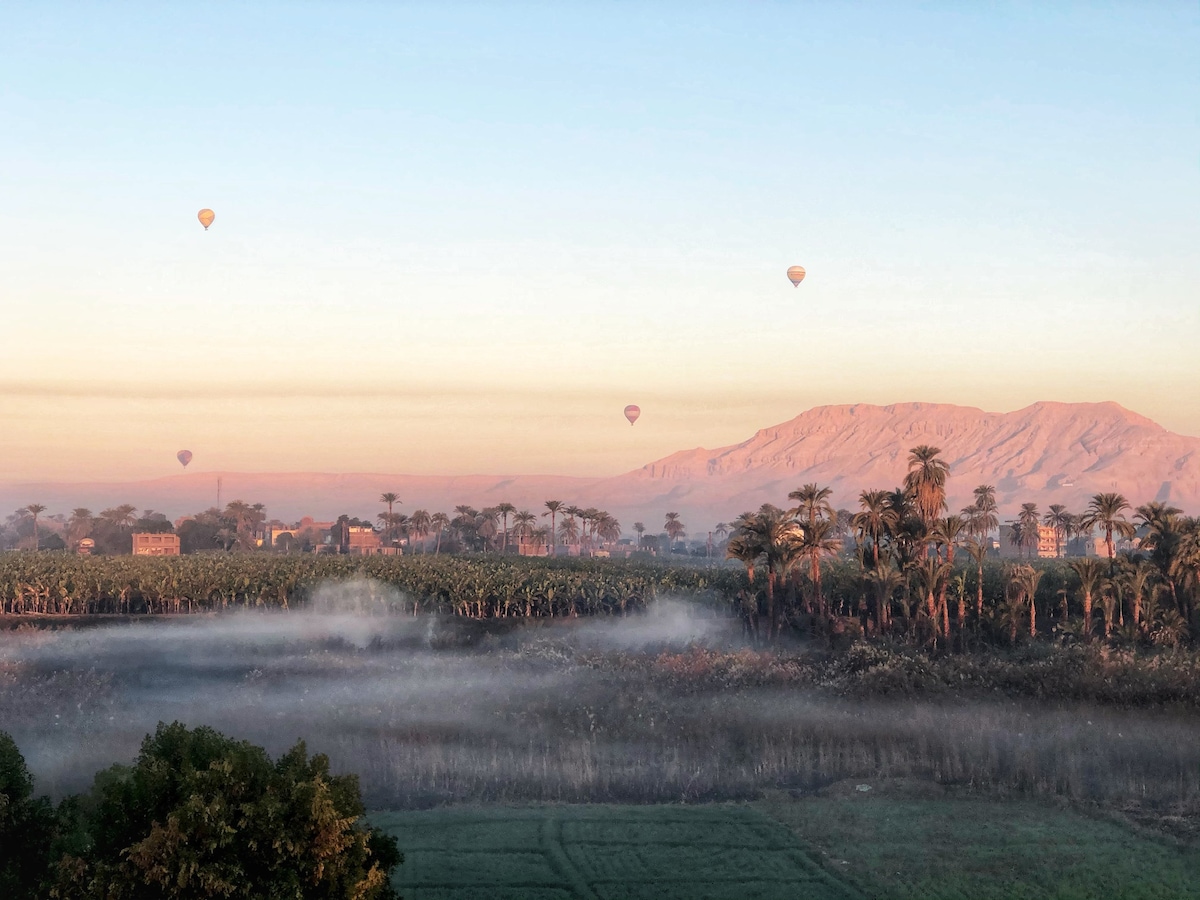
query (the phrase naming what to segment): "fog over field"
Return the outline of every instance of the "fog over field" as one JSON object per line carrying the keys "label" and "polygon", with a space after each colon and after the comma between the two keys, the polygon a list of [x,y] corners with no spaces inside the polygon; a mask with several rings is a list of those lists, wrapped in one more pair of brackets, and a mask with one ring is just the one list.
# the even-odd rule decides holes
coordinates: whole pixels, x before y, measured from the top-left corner
{"label": "fog over field", "polygon": [[336,769],[360,773],[367,803],[379,807],[475,800],[674,801],[753,796],[764,788],[818,789],[844,779],[911,779],[992,793],[1044,793],[1190,815],[1200,807],[1200,719],[1181,713],[971,699],[848,699],[818,687],[771,684],[725,687],[679,675],[690,645],[736,655],[742,640],[735,621],[698,615],[684,601],[660,601],[645,615],[603,620],[572,620],[471,637],[453,620],[403,615],[404,598],[376,583],[326,585],[304,611],[225,615],[48,631],[25,629],[0,634],[0,730],[12,732],[44,791],[59,795],[84,789],[98,769],[133,760],[143,736],[162,720],[209,726],[280,752],[299,739],[330,756]]}

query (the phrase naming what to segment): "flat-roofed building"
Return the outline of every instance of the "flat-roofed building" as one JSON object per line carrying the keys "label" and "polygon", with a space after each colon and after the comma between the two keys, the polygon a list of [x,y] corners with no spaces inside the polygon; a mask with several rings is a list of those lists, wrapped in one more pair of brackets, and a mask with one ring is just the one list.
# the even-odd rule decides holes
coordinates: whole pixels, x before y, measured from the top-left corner
{"label": "flat-roofed building", "polygon": [[342,519],[331,527],[331,543],[335,552],[352,555],[401,555],[401,547],[384,547],[379,533],[369,526],[351,525]]}
{"label": "flat-roofed building", "polygon": [[[1013,522],[1009,521],[1001,525],[1000,530],[999,553],[1000,557],[1013,558],[1034,555],[1040,558],[1054,558],[1056,554],[1056,536],[1054,527],[1042,524],[1038,525],[1038,540],[1035,555],[1029,552],[1031,548],[1021,547],[1015,543],[1012,531]],[[1062,542],[1064,552],[1066,548],[1066,541]]]}
{"label": "flat-roofed building", "polygon": [[175,556],[180,555],[180,540],[177,534],[169,533],[133,533],[132,538],[132,551],[134,555],[169,556]]}

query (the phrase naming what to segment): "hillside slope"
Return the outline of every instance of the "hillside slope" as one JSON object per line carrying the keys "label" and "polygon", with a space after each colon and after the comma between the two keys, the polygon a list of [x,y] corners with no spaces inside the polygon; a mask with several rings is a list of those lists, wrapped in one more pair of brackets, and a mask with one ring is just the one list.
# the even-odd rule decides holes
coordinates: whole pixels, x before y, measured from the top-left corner
{"label": "hillside slope", "polygon": [[[656,532],[666,511],[678,511],[693,534],[765,502],[786,505],[788,492],[809,481],[831,486],[834,505],[854,509],[861,489],[896,487],[904,477],[909,449],[920,444],[935,444],[950,465],[948,489],[951,510],[966,505],[976,484],[994,484],[1003,514],[1012,514],[1022,502],[1059,503],[1080,512],[1095,492],[1120,491],[1135,505],[1154,499],[1167,500],[1193,514],[1200,511],[1200,439],[1178,435],[1114,403],[1044,403],[1009,413],[992,413],[970,407],[923,403],[815,407],[784,423],[763,429],[744,442],[729,447],[681,451],[625,474],[603,479],[529,475],[416,476],[399,474],[221,473],[223,499],[265,503],[270,515],[292,521],[306,514],[329,519],[340,513],[372,517],[379,509],[379,493],[397,491],[404,513],[419,507],[449,512],[460,503],[480,508],[505,501],[540,512],[547,498],[610,510],[630,532],[633,521],[643,521]],[[84,505],[94,510],[126,502],[178,515],[214,505],[218,473],[188,472],[167,478],[130,483],[0,485],[0,511],[39,501],[53,514]]]}
{"label": "hillside slope", "polygon": [[816,407],[783,424],[763,429],[743,443],[714,450],[698,449],[676,453],[627,474],[602,482],[593,488],[616,505],[633,503],[636,496],[651,507],[669,503],[692,510],[725,510],[726,516],[768,502],[784,505],[787,492],[806,482],[832,486],[836,506],[853,507],[862,488],[895,488],[905,476],[909,449],[923,443],[938,446],[950,467],[948,494],[952,510],[970,502],[972,488],[983,483],[995,485],[1001,509],[1009,512],[1023,502],[1060,503],[1079,511],[1096,492],[1119,491],[1136,504],[1153,499],[1168,500],[1190,511],[1200,507],[1200,439],[1177,435],[1115,403],[1073,404],[1044,402],[1010,413],[990,413],[974,408],[942,404],[908,403],[889,406],[857,405]]}

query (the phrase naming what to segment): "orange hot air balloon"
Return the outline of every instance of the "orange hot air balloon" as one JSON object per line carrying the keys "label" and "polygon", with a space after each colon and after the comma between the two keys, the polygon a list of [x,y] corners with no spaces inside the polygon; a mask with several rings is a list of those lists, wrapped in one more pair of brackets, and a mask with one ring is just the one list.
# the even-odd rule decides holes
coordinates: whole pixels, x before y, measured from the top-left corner
{"label": "orange hot air balloon", "polygon": [[185,469],[194,456],[190,450],[182,450],[177,453],[177,459]]}
{"label": "orange hot air balloon", "polygon": [[806,271],[803,266],[791,266],[787,271],[787,276],[795,288],[798,287],[800,283],[805,279]]}
{"label": "orange hot air balloon", "polygon": [[213,222],[215,218],[215,213],[210,209],[205,208],[199,211],[198,216],[199,221],[204,227],[206,231]]}
{"label": "orange hot air balloon", "polygon": [[639,406],[630,404],[624,408],[624,415],[632,426],[640,416],[641,412]]}

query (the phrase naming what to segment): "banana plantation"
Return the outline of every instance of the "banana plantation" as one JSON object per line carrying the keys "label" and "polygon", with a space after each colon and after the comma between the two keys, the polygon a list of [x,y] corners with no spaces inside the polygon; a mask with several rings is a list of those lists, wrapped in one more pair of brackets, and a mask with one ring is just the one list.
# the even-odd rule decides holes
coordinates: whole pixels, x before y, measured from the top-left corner
{"label": "banana plantation", "polygon": [[358,612],[447,614],[476,618],[623,615],[640,609],[659,595],[682,595],[716,609],[728,608],[727,599],[745,585],[738,569],[659,565],[633,562],[454,556],[384,557],[351,557],[328,555],[281,556],[244,554],[198,554],[177,557],[77,556],[64,553],[0,553],[0,615],[164,614],[243,609],[285,609],[307,603],[322,584],[362,581]]}

